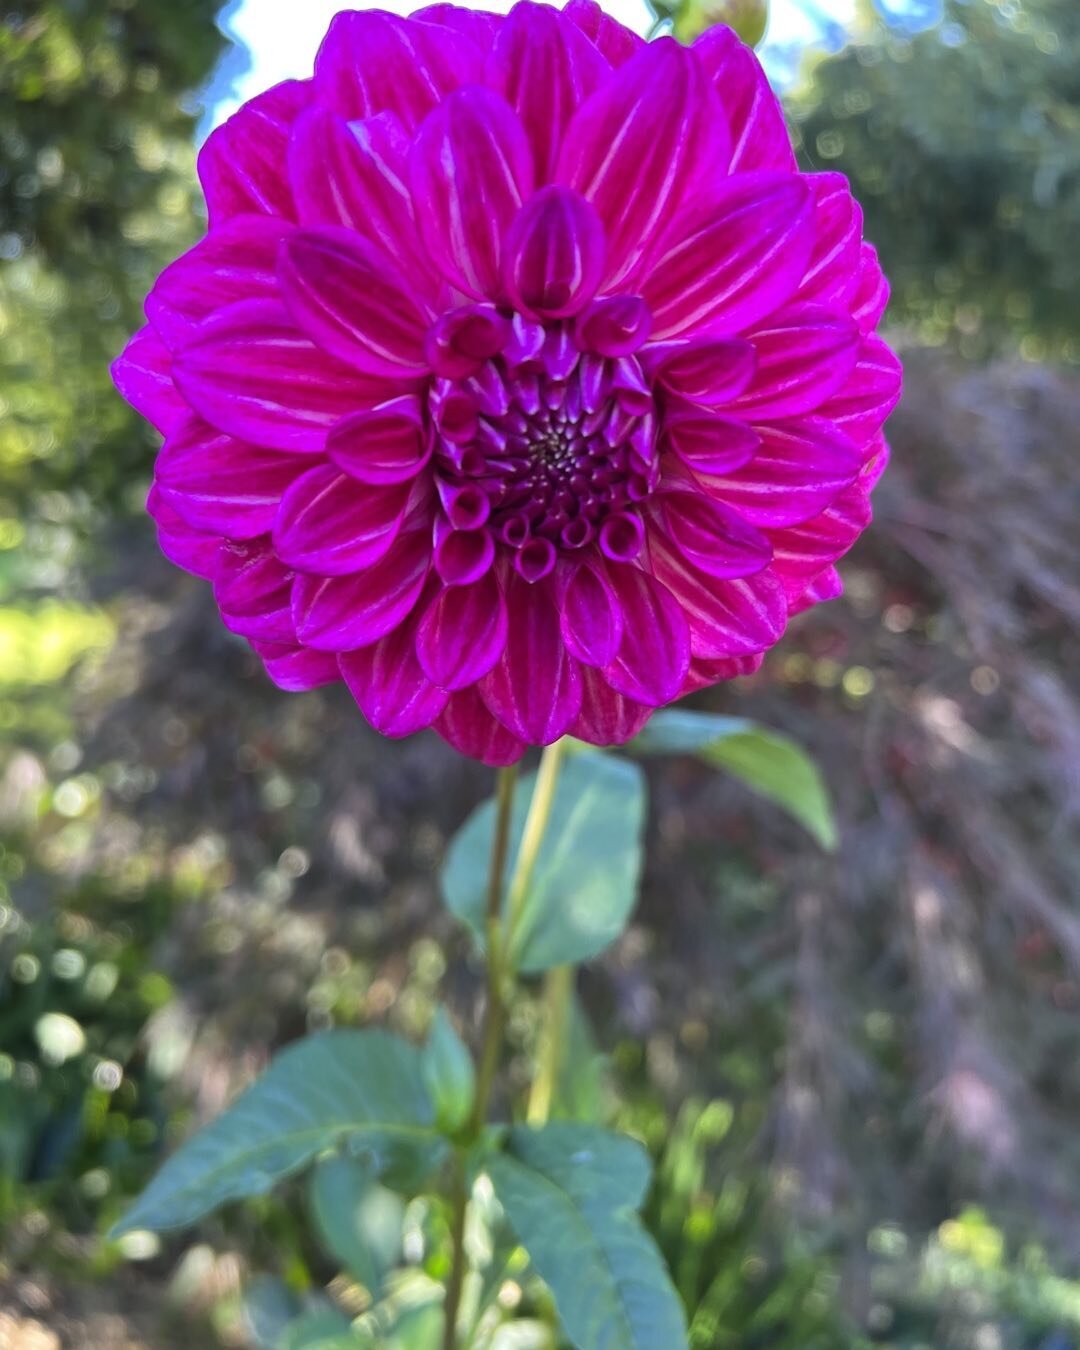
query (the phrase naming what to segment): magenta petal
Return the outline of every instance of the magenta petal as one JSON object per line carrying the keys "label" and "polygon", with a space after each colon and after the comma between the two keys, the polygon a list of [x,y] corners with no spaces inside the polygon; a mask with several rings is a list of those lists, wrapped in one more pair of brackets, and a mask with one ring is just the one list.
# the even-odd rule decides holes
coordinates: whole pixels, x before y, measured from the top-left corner
{"label": "magenta petal", "polygon": [[233,215],[254,212],[293,219],[295,210],[285,166],[286,148],[291,125],[311,97],[310,81],[286,81],[245,104],[241,109],[210,134],[198,156],[198,173],[206,198],[212,228]]}
{"label": "magenta petal", "polygon": [[721,407],[742,392],[753,378],[757,359],[753,344],[740,338],[720,339],[707,338],[687,343],[674,343],[655,346],[645,353],[647,368],[666,390],[694,403],[710,407]]}
{"label": "magenta petal", "polygon": [[574,327],[574,340],[580,350],[612,357],[626,356],[638,351],[649,338],[653,318],[641,297],[623,294],[604,298],[593,302],[577,317]]}
{"label": "magenta petal", "polygon": [[863,242],[858,283],[852,303],[852,317],[857,322],[862,333],[867,334],[873,331],[883,315],[889,301],[889,285],[881,269],[876,250],[872,245]]}
{"label": "magenta petal", "polygon": [[490,49],[505,21],[505,16],[488,11],[469,9],[450,3],[436,3],[414,11],[410,17],[414,20],[421,20],[427,23],[444,26],[472,41],[482,52]]}
{"label": "magenta petal", "polygon": [[124,399],[162,434],[166,436],[188,417],[190,410],[175,386],[171,370],[172,358],[170,352],[154,329],[147,324],[133,336],[111,366],[111,376],[116,387]]}
{"label": "magenta petal", "polygon": [[807,175],[806,180],[815,201],[815,244],[806,273],[800,285],[798,295],[800,300],[846,307],[857,285],[861,250],[862,212],[852,196],[847,178],[838,172]]}
{"label": "magenta petal", "polygon": [[767,325],[748,335],[756,351],[757,367],[749,386],[731,404],[732,411],[750,420],[792,417],[816,410],[847,383],[855,366],[859,335],[854,322],[845,315],[816,305],[799,305],[773,317]]}
{"label": "magenta petal", "polygon": [[348,120],[364,119],[387,110],[397,115],[410,133],[454,88],[482,79],[483,57],[479,48],[464,34],[444,25],[403,18],[378,10],[341,12],[333,19],[315,60],[315,90],[319,101]]}
{"label": "magenta petal", "polygon": [[871,511],[868,491],[862,483],[856,482],[842,492],[822,513],[799,525],[770,533],[775,555],[777,572],[784,585],[790,602],[802,594],[810,580],[845,554],[870,522]]}
{"label": "magenta petal", "polygon": [[655,317],[654,339],[701,331],[729,334],[741,332],[787,302],[804,274],[813,246],[813,201],[804,182],[798,176],[764,173],[739,175],[719,182],[712,192],[696,201],[673,223],[658,256],[652,262],[641,290]]}
{"label": "magenta petal", "polygon": [[605,248],[604,232],[594,209],[575,191],[552,185],[533,195],[520,211],[507,238],[503,262],[505,291],[517,311],[545,319],[567,317],[578,312],[592,299],[604,270]]}
{"label": "magenta petal", "polygon": [[772,559],[772,549],[767,538],[724,503],[701,491],[664,492],[659,499],[659,508],[666,532],[684,555],[702,571],[718,578],[732,578],[748,576],[761,571]]}
{"label": "magenta petal", "polygon": [[255,447],[214,429],[197,416],[191,416],[166,440],[155,462],[155,478],[162,496],[192,528],[240,540],[253,538],[270,532],[283,493],[311,464],[306,457]]}
{"label": "magenta petal", "polygon": [[434,729],[458,752],[491,766],[501,767],[516,763],[527,749],[527,744],[513,735],[493,716],[474,689],[467,689],[451,696],[446,708],[434,725]]}
{"label": "magenta petal", "polygon": [[365,571],[347,576],[324,578],[300,573],[295,577],[292,590],[292,608],[298,639],[319,650],[345,652],[366,646],[396,629],[416,605],[430,568],[430,538],[424,530],[413,530],[400,535],[391,549],[380,561]]}
{"label": "magenta petal", "polygon": [[561,632],[568,652],[588,666],[603,667],[613,660],[621,642],[623,630],[623,612],[602,564],[598,562],[583,563],[574,570],[566,586],[561,605]]}
{"label": "magenta petal", "polygon": [[449,697],[446,691],[434,686],[420,667],[415,650],[415,625],[412,621],[404,623],[382,639],[360,650],[341,654],[338,659],[342,676],[365,717],[378,732],[391,737],[407,736],[431,725],[446,706]]}
{"label": "magenta petal", "polygon": [[495,559],[495,543],[490,531],[478,529],[456,529],[438,519],[435,532],[434,566],[441,580],[449,587],[468,587],[480,581],[490,570]]}
{"label": "magenta petal", "polygon": [[255,300],[235,302],[205,322],[197,338],[177,356],[174,367],[176,381],[185,398],[207,421],[238,438],[277,449],[315,452],[323,450],[328,429],[348,413],[384,400],[399,391],[395,386],[351,370],[317,348],[297,327],[280,302]]}
{"label": "magenta petal", "polygon": [[532,153],[521,123],[506,101],[492,90],[472,86],[449,97],[424,121],[411,155],[411,180],[419,223],[429,254],[443,276],[467,293],[481,299],[499,299],[501,289],[499,270],[503,239],[533,185]]}
{"label": "magenta petal", "polygon": [[781,107],[754,53],[742,43],[730,28],[718,23],[696,40],[692,49],[701,62],[719,96],[728,120],[732,144],[730,167],[731,173],[759,170],[795,170],[795,160]]}
{"label": "magenta petal", "polygon": [[764,653],[757,653],[752,655],[716,660],[693,659],[681,695],[685,695],[720,682],[750,675],[759,669],[764,659]]}
{"label": "magenta petal", "polygon": [[257,641],[252,644],[263,662],[268,675],[278,687],[290,692],[305,691],[338,681],[341,677],[336,656],[326,653],[316,652],[303,647]]}
{"label": "magenta petal", "polygon": [[576,109],[610,73],[610,64],[575,24],[550,6],[520,0],[501,24],[488,65],[487,82],[503,96],[518,115],[533,148],[536,183],[550,181],[564,133]]}
{"label": "magenta petal", "polygon": [[328,457],[339,469],[361,482],[372,484],[385,484],[403,482],[413,478],[427,462],[432,452],[433,441],[430,430],[425,426],[423,410],[416,396],[408,395],[387,402],[375,408],[362,410],[341,420],[330,430],[326,446]]}
{"label": "magenta petal", "polygon": [[729,474],[742,468],[753,458],[761,444],[761,438],[755,430],[737,419],[720,417],[691,407],[679,409],[665,417],[663,446],[674,453],[684,465],[697,474],[712,476]]}
{"label": "magenta petal", "polygon": [[820,603],[824,603],[837,598],[843,594],[843,581],[835,567],[829,566],[820,573],[793,602],[790,611],[792,617]]}
{"label": "magenta petal", "polygon": [[232,301],[277,298],[277,259],[280,242],[293,227],[289,222],[261,215],[237,215],[214,229],[192,249],[168,267],[158,279],[146,301],[147,316],[170,347],[177,347],[197,333],[199,323],[212,313]]}
{"label": "magenta petal", "polygon": [[226,544],[220,552],[221,571],[214,587],[214,595],[226,626],[232,631],[249,639],[294,645],[296,640],[290,607],[290,592],[292,575],[274,554],[265,541],[254,541],[249,544]]}
{"label": "magenta petal", "polygon": [[146,505],[147,511],[157,526],[159,546],[166,557],[177,566],[195,575],[212,580],[219,575],[221,568],[220,556],[223,541],[215,535],[207,535],[193,529],[175,510],[156,485],[151,488]]}
{"label": "magenta petal", "polygon": [[430,319],[421,302],[387,254],[376,245],[346,228],[327,227],[297,231],[283,243],[278,273],[286,304],[300,326],[323,350],[369,374],[405,377],[417,375],[426,369],[423,340]]}
{"label": "magenta petal", "polygon": [[471,685],[490,671],[502,654],[507,640],[507,611],[500,584],[494,572],[490,571],[472,585],[453,586],[442,589],[433,599],[419,623],[416,646],[418,660],[426,675],[438,686],[453,692]]}
{"label": "magenta petal", "polygon": [[512,734],[535,746],[549,744],[564,734],[579,712],[581,701],[580,665],[566,651],[560,632],[559,617],[550,582],[532,584],[510,571],[506,584],[506,604],[512,619],[503,656],[478,687],[485,704]]}
{"label": "magenta petal", "polygon": [[677,598],[656,577],[632,565],[611,564],[608,568],[608,575],[623,615],[623,634],[618,651],[603,673],[608,683],[617,691],[639,702],[655,707],[668,702],[677,695],[685,677],[690,657],[689,630]]}
{"label": "magenta petal", "polygon": [[584,32],[613,67],[618,67],[630,60],[645,44],[641,37],[606,14],[596,0],[570,0],[561,12]]}
{"label": "magenta petal", "polygon": [[862,460],[857,447],[828,421],[812,417],[756,427],[763,441],[753,460],[733,474],[708,478],[708,488],[752,523],[769,529],[797,523],[820,511],[857,476]]}
{"label": "magenta petal", "polygon": [[407,183],[408,138],[397,119],[389,112],[352,124],[326,108],[314,107],[300,117],[290,139],[288,165],[300,223],[310,226],[338,226],[353,230],[375,243],[400,264],[422,289],[431,270],[419,237]]}
{"label": "magenta petal", "polygon": [[[580,108],[566,130],[556,172],[556,180],[577,190],[595,206],[608,239],[607,282],[611,286],[629,273],[656,232],[664,226],[678,206],[693,173],[701,129],[698,123],[705,86],[697,63],[689,53],[668,37],[649,43],[619,71],[612,74]],[[711,143],[723,130],[712,125],[707,129]]]}
{"label": "magenta petal", "polygon": [[902,369],[898,358],[881,339],[871,336],[863,338],[859,346],[857,361],[849,379],[819,410],[820,415],[831,421],[856,444],[862,445],[875,436],[899,401],[902,387]]}
{"label": "magenta petal", "polygon": [[691,653],[696,657],[713,660],[752,654],[772,647],[781,635],[787,622],[787,607],[783,587],[769,568],[748,578],[719,581],[695,568],[683,555],[676,544],[655,530],[649,537],[650,558],[654,572],[676,597],[689,625]]}
{"label": "magenta petal", "polygon": [[614,690],[600,671],[586,668],[582,671],[583,694],[581,710],[578,719],[570,728],[570,734],[591,744],[602,746],[625,744],[640,732],[656,708],[636,702]]}
{"label": "magenta petal", "polygon": [[331,465],[321,464],[308,470],[289,487],[282,499],[273,528],[274,545],[280,557],[292,567],[324,576],[340,576],[366,568],[388,553],[401,526],[409,494],[408,484],[380,486],[361,484]]}

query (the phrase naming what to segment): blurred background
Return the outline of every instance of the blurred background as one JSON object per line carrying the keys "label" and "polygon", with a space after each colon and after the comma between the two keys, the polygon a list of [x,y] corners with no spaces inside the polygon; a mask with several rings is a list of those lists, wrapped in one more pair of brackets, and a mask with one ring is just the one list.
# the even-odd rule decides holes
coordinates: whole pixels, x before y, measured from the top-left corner
{"label": "blurred background", "polygon": [[[774,0],[763,56],[783,95],[805,167],[849,174],[895,289],[888,324],[907,361],[906,399],[891,422],[894,462],[877,495],[877,523],[843,565],[846,596],[799,619],[759,676],[703,695],[701,705],[754,716],[797,737],[817,755],[838,801],[843,847],[828,860],[778,812],[690,761],[649,763],[653,801],[644,896],[634,928],[582,983],[599,1050],[594,1087],[617,1122],[648,1140],[659,1162],[648,1217],[693,1316],[694,1347],[1066,1350],[1080,1346],[1080,552],[1077,548],[1080,432],[1080,9],[1077,0]],[[291,1297],[332,1277],[289,1193],[219,1215],[191,1234],[108,1244],[99,1236],[177,1138],[218,1109],[278,1045],[313,1027],[379,1021],[416,1035],[440,995],[470,1024],[479,983],[463,938],[439,907],[434,874],[446,840],[490,782],[431,735],[388,744],[367,730],[344,690],[284,696],[218,622],[208,589],[164,562],[142,510],[155,440],[110,388],[107,366],[136,325],[151,279],[201,232],[194,145],[241,98],[306,65],[333,6],[302,0],[8,0],[0,17],[0,1348],[258,1346],[244,1291]],[[704,0],[675,16],[686,29],[715,19],[723,0]],[[511,1031],[523,1064],[536,1028],[527,1003]],[[648,14],[629,0],[617,13],[644,31]]]}

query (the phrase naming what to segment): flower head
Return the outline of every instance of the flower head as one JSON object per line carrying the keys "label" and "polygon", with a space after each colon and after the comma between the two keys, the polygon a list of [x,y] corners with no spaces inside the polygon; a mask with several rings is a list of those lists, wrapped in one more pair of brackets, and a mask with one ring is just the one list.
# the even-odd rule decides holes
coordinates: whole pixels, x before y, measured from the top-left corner
{"label": "flower head", "polygon": [[879,430],[899,395],[899,363],[874,334],[888,291],[844,178],[798,173],[780,111],[753,54],[726,28],[713,28],[688,49],[666,38],[647,45],[583,0],[560,11],[524,0],[505,18],[437,4],[405,20],[380,11],[344,12],[333,21],[310,80],[286,83],[251,101],[207,140],[198,164],[211,221],[206,237],[162,275],[147,300],[148,321],[114,367],[120,391],[165,434],[149,505],[167,556],[212,583],[225,624],[249,640],[278,684],[294,690],[344,678],[369,722],[392,737],[431,725],[465,753],[499,764],[568,732],[598,744],[619,743],[638,731],[653,709],[693,689],[755,669],[794,613],[839,592],[834,564],[869,521],[869,494],[888,454]]}

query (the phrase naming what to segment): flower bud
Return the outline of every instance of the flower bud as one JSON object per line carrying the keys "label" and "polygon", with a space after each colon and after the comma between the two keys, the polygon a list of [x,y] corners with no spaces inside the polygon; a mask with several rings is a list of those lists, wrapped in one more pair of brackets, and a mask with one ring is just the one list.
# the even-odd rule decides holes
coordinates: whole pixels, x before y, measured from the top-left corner
{"label": "flower bud", "polygon": [[681,42],[689,43],[712,27],[722,24],[731,28],[746,45],[756,47],[764,37],[768,21],[768,0],[684,0],[673,12],[673,33]]}
{"label": "flower bud", "polygon": [[475,1092],[475,1074],[472,1058],[441,1007],[435,1013],[428,1040],[422,1051],[421,1073],[434,1105],[437,1126],[446,1133],[453,1134],[465,1124],[473,1107]]}

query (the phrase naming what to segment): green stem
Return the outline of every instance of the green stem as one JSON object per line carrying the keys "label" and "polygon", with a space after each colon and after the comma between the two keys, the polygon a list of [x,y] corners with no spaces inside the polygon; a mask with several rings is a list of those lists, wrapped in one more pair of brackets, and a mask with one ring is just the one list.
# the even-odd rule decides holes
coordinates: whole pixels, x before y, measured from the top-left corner
{"label": "green stem", "polygon": [[562,965],[551,969],[544,978],[543,1023],[540,1039],[537,1070],[531,1088],[527,1110],[527,1122],[532,1125],[542,1125],[548,1120],[557,1088],[563,1048],[569,1021],[569,1009],[574,983],[572,966]]}
{"label": "green stem", "polygon": [[[478,1078],[468,1133],[470,1142],[478,1137],[485,1123],[498,1066],[505,1016],[501,968],[502,956],[501,909],[517,770],[515,765],[498,770],[496,790],[496,818],[491,851],[486,910],[487,952],[487,990]],[[443,1350],[455,1350],[457,1323],[463,1289],[466,1264],[464,1241],[469,1196],[464,1160],[460,1151],[455,1160],[452,1193],[451,1237],[452,1261],[444,1305]]]}
{"label": "green stem", "polygon": [[505,937],[504,964],[512,957],[514,942],[520,925],[540,850],[553,807],[560,768],[565,752],[565,741],[561,740],[544,748],[541,758],[513,875],[509,886]]}

